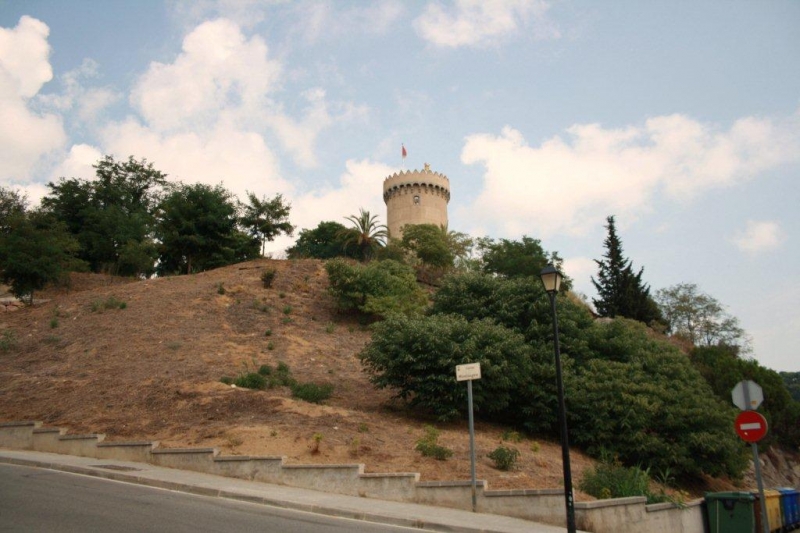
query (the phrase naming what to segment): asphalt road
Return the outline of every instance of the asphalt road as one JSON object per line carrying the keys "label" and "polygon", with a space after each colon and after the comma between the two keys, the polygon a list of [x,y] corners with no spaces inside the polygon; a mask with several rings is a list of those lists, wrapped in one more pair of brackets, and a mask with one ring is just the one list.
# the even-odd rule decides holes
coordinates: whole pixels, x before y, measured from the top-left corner
{"label": "asphalt road", "polygon": [[14,465],[0,465],[0,532],[121,532],[248,532],[252,531],[282,533],[381,533],[419,531],[405,528],[332,517],[229,500],[192,495],[74,474]]}

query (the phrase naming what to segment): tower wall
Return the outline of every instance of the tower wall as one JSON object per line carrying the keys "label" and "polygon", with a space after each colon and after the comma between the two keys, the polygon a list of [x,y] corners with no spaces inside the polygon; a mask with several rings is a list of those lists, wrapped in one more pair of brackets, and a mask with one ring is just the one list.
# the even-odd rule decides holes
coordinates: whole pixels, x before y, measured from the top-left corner
{"label": "tower wall", "polygon": [[425,170],[401,171],[385,179],[383,186],[383,197],[387,207],[387,225],[390,237],[398,239],[402,238],[402,227],[406,225],[429,224],[446,227],[448,223],[447,207],[450,197],[449,180],[445,175],[431,171],[427,164]]}

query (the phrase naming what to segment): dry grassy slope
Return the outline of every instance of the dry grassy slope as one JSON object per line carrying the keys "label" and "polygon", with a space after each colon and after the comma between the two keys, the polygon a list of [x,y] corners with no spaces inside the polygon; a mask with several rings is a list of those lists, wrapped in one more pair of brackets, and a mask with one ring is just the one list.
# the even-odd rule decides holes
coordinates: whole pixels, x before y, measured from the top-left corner
{"label": "dry grassy slope", "polygon": [[[421,472],[423,480],[469,480],[468,436],[465,422],[438,426],[442,431],[440,442],[454,450],[456,456],[444,462],[422,457],[413,449],[425,423],[391,399],[391,392],[374,390],[356,357],[370,335],[354,318],[338,314],[326,292],[327,277],[320,261],[279,261],[264,259],[195,275],[130,282],[100,275],[75,275],[71,289],[40,294],[50,301],[34,307],[0,315],[0,330],[12,329],[18,342],[13,350],[0,354],[0,420],[43,420],[46,424],[66,427],[73,433],[104,432],[109,440],[159,440],[165,447],[216,446],[225,454],[286,455],[294,463],[365,463],[368,472]],[[489,480],[491,488],[549,488],[561,486],[560,445],[528,439],[510,444],[522,452],[518,470],[506,473],[494,469],[485,455],[502,443],[503,428],[477,423],[478,477]],[[285,361],[298,381],[332,382],[336,388],[332,398],[321,406],[294,400],[286,388],[263,391],[237,389],[220,383],[221,376]],[[576,483],[591,460],[573,450],[573,470]],[[260,280],[261,271],[269,266],[278,270],[273,287],[265,290]],[[92,310],[112,297],[127,304],[125,309]],[[319,453],[311,453],[315,434],[323,435]]]}

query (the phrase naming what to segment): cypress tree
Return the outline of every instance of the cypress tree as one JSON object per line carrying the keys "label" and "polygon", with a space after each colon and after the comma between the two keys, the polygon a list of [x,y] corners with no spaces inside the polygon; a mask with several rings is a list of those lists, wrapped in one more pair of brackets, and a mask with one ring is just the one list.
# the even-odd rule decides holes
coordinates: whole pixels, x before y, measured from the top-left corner
{"label": "cypress tree", "polygon": [[652,322],[662,320],[661,314],[656,304],[650,295],[650,287],[642,281],[643,267],[637,273],[634,273],[631,260],[624,256],[621,240],[616,232],[614,216],[608,216],[607,221],[607,236],[604,242],[606,252],[601,260],[595,260],[598,266],[597,280],[592,276],[592,282],[598,293],[598,298],[592,299],[598,314],[603,317],[624,317],[650,324]]}

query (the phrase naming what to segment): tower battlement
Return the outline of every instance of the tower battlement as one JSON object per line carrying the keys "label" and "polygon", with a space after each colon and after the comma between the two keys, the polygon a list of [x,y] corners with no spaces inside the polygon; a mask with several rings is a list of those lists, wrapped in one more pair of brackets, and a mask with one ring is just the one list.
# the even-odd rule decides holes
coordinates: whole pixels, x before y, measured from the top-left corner
{"label": "tower battlement", "polygon": [[385,179],[383,185],[383,197],[387,207],[387,224],[391,238],[402,238],[402,229],[404,225],[431,224],[446,227],[448,223],[447,212],[447,205],[450,199],[450,185],[447,176],[438,172],[431,171],[427,163],[423,170],[415,170],[401,171],[393,174]]}

